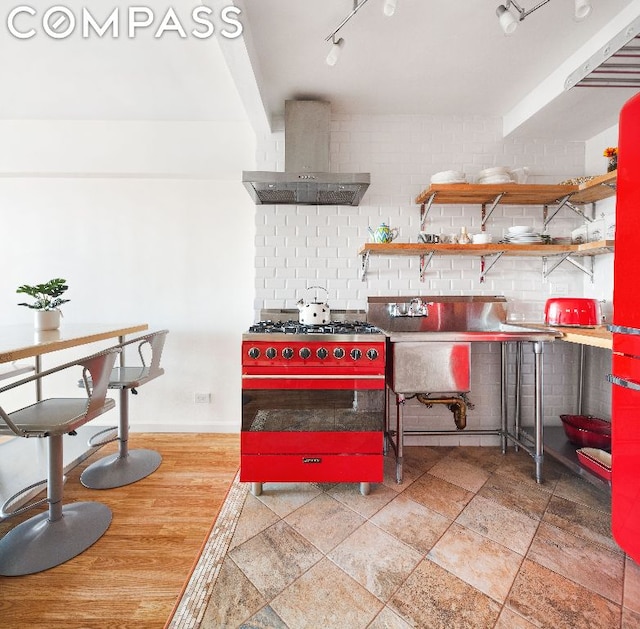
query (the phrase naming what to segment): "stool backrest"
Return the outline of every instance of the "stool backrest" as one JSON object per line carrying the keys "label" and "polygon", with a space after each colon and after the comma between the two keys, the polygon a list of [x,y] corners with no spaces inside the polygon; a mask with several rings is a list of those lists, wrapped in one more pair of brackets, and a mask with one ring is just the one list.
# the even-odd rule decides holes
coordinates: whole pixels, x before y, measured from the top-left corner
{"label": "stool backrest", "polygon": [[144,365],[144,359],[142,356],[142,349],[144,344],[147,343],[151,346],[151,361],[149,367],[149,377],[152,378],[162,374],[163,372],[160,367],[161,358],[168,330],[161,330],[147,335],[137,347]]}
{"label": "stool backrest", "polygon": [[106,398],[110,376],[117,356],[122,351],[118,348],[113,348],[78,361],[78,364],[83,366],[83,371],[82,378],[84,383],[84,387],[88,395],[88,404],[86,416],[88,421],[101,414]]}
{"label": "stool backrest", "polygon": [[[160,363],[165,342],[169,330],[162,330],[146,334],[118,345],[117,347],[122,348],[131,345],[137,345],[138,353],[143,367],[148,369],[145,380],[150,380],[164,373],[164,370],[160,367]],[[149,361],[145,356],[145,351],[147,354],[150,348],[151,355]]]}
{"label": "stool backrest", "polygon": [[[63,364],[35,374],[0,388],[0,394],[11,389],[42,379],[52,374],[74,367],[83,366],[82,378],[87,396],[87,408],[85,416],[88,421],[101,414],[104,409],[110,373],[114,366],[117,355],[121,352],[120,348],[114,347],[90,356]],[[27,434],[12,422],[9,416],[0,405],[0,418],[16,435],[24,436]]]}

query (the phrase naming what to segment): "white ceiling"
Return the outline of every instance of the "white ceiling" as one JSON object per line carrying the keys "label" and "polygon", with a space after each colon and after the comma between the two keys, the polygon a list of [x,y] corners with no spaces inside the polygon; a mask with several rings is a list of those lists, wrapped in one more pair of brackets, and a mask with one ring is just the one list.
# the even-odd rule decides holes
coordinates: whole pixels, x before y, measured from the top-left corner
{"label": "white ceiling", "polygon": [[[198,0],[138,3],[116,0],[89,7],[96,18],[104,20],[116,5],[122,8],[120,37],[83,39],[78,32],[61,41],[39,32],[35,38],[21,41],[6,34],[0,40],[1,119],[128,120],[189,120],[244,119],[246,110],[255,127],[281,123],[285,99],[318,98],[330,101],[334,112],[403,115],[476,115],[502,117],[507,131],[528,136],[585,140],[616,123],[620,106],[637,90],[578,88],[564,92],[564,78],[612,39],[623,37],[629,24],[640,25],[640,0],[593,0],[592,16],[582,22],[573,21],[573,0],[552,0],[521,22],[513,36],[504,36],[494,13],[500,0],[398,0],[395,16],[383,16],[383,0],[369,0],[339,33],[346,43],[336,67],[324,63],[330,45],[324,40],[354,8],[352,0],[208,0],[217,30],[211,39],[181,38],[172,32],[155,39],[152,33],[169,6],[175,8],[189,30],[193,25],[188,16]],[[134,39],[126,37],[126,9],[134,4],[154,7],[155,25],[139,31]],[[243,37],[227,40],[221,36],[220,10],[233,3],[242,10]],[[68,0],[63,4],[79,15],[86,0]],[[37,17],[20,23],[38,25],[43,9]],[[539,0],[520,0],[527,10]],[[9,8],[0,11],[4,22]]]}
{"label": "white ceiling", "polygon": [[[58,5],[70,8],[79,23],[83,6],[87,7],[98,22],[102,24],[116,7],[120,10],[118,36],[82,38],[79,24],[68,38],[52,39],[42,29],[43,11],[56,3],[24,3],[37,8],[38,14],[33,17],[21,15],[15,26],[23,32],[33,27],[38,33],[31,39],[18,39],[5,32],[0,38],[0,90],[0,119],[180,121],[245,120],[246,115],[219,45],[221,39],[217,34],[207,39],[191,37],[181,38],[176,32],[166,32],[162,37],[153,37],[169,7],[174,8],[187,33],[196,26],[190,16],[192,8],[201,4],[198,0],[176,0],[167,4],[157,0],[136,2],[121,0],[89,4],[84,0],[66,0]],[[154,22],[147,28],[140,28],[131,39],[127,33],[129,6],[151,7],[154,12]],[[0,19],[4,21],[12,5],[0,10]],[[217,11],[214,21],[216,28],[222,27]]]}
{"label": "white ceiling", "polygon": [[[620,106],[637,91],[629,88],[575,88],[554,98],[553,89],[546,88],[542,101],[535,91],[564,64],[554,81],[563,87],[567,75],[640,16],[639,0],[592,0],[593,12],[585,21],[573,20],[573,0],[553,0],[527,17],[510,37],[502,34],[495,12],[500,0],[398,0],[395,15],[387,18],[382,11],[383,0],[369,0],[338,33],[346,41],[337,64],[331,68],[324,62],[330,46],[325,39],[355,7],[352,0],[236,0],[245,26],[244,38],[267,117],[273,119],[282,115],[286,99],[311,97],[330,101],[336,113],[450,115],[474,114],[518,119],[512,125],[518,134],[585,140],[616,123]],[[529,10],[538,0],[520,0],[520,5]]]}

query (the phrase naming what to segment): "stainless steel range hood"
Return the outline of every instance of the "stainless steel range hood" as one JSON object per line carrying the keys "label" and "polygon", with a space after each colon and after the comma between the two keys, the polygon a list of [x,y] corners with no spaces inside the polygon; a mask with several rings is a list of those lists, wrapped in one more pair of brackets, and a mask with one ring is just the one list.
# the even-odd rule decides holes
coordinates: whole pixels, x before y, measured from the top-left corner
{"label": "stainless steel range hood", "polygon": [[370,182],[370,173],[329,173],[330,115],[330,104],[326,102],[290,100],[285,102],[285,172],[257,171],[243,171],[243,182],[256,204],[323,205],[344,205],[357,206],[368,187]]}

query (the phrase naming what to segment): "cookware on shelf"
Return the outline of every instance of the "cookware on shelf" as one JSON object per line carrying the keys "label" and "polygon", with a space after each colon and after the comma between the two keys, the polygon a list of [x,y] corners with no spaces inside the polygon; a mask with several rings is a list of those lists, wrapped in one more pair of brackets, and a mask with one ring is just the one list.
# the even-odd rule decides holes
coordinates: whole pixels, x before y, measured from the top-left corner
{"label": "cookware on shelf", "polygon": [[595,448],[581,448],[576,451],[580,464],[601,478],[607,481],[611,481],[611,454],[601,449]]}
{"label": "cookware on shelf", "polygon": [[588,415],[574,415],[564,414],[560,416],[566,436],[571,443],[583,447],[589,447],[607,450],[611,449],[611,426],[610,422]]}
{"label": "cookware on shelf", "polygon": [[397,237],[399,232],[398,228],[392,228],[383,223],[374,230],[370,227],[368,228],[371,238],[374,243],[389,243],[393,241]]}

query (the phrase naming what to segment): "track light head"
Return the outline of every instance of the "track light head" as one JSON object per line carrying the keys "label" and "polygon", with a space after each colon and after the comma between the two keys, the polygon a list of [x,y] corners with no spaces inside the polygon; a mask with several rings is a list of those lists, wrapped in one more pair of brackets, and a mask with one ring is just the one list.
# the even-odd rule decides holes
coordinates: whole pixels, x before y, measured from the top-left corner
{"label": "track light head", "polygon": [[574,15],[575,19],[579,21],[584,19],[588,17],[592,11],[591,0],[575,0],[575,4]]}
{"label": "track light head", "polygon": [[[503,0],[503,4],[501,4],[497,7],[496,11],[502,30],[508,35],[514,32],[519,21],[523,21],[527,16],[536,11],[550,2],[550,0],[539,0],[529,10],[520,5],[518,0]],[[578,21],[582,20],[589,16],[592,11],[592,5],[591,0],[574,0],[574,18]],[[514,15],[514,10],[517,15]]]}
{"label": "track light head", "polygon": [[340,38],[336,40],[334,36],[332,41],[332,45],[330,50],[326,58],[326,62],[328,66],[334,67],[337,62],[340,56],[341,50],[344,45],[344,39]]}
{"label": "track light head", "polygon": [[383,7],[383,11],[385,15],[389,17],[394,15],[396,8],[397,4],[397,0],[385,0]]}
{"label": "track light head", "polygon": [[518,24],[517,20],[505,5],[499,5],[496,10],[496,14],[498,17],[500,25],[503,31],[507,35],[512,34],[515,30]]}

